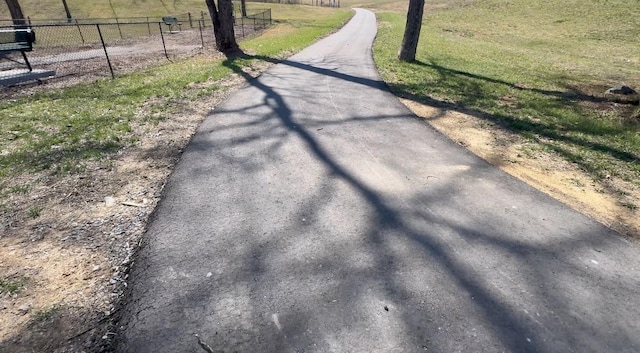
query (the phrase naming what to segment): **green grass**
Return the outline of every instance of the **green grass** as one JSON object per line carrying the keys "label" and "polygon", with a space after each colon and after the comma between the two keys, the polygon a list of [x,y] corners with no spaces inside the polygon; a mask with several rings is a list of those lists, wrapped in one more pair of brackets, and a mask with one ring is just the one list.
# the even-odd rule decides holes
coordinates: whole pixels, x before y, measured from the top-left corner
{"label": "green grass", "polygon": [[[95,24],[96,20],[82,21],[78,24],[68,24],[64,22],[62,24],[37,26],[40,23],[34,20],[35,30],[38,39],[35,45],[35,51],[41,48],[89,45],[100,45],[101,41],[99,32]],[[148,17],[120,20],[119,24],[112,19],[106,19],[101,22],[100,28],[102,36],[106,43],[110,44],[123,39],[160,35],[159,16],[149,16]],[[185,14],[178,18],[182,22],[181,30],[198,30],[198,22],[201,18],[198,10],[197,15],[193,15],[193,20],[190,24]],[[260,14],[269,8],[268,4],[249,3],[247,10],[248,15]],[[211,22],[206,16],[204,22],[205,31],[210,30]],[[252,27],[253,19],[244,19],[245,28]],[[169,29],[162,23],[162,31],[166,33]],[[258,25],[262,22],[262,17],[258,17]],[[287,12],[286,7],[280,7]]]}
{"label": "green grass", "polygon": [[53,318],[59,313],[62,311],[62,307],[59,305],[55,304],[51,306],[40,310],[39,310],[34,313],[32,318],[32,322],[36,323],[40,323],[45,322],[52,319]]}
{"label": "green grass", "polygon": [[0,295],[6,294],[10,296],[21,292],[25,285],[25,279],[21,278],[0,278]]}
{"label": "green grass", "polygon": [[348,9],[335,9],[293,5],[258,4],[271,9],[277,29],[266,35],[244,41],[242,46],[246,51],[260,55],[274,57],[281,57],[300,50],[312,43],[318,38],[330,32],[349,19],[353,13]]}
{"label": "green grass", "polygon": [[[35,45],[35,50],[45,47],[54,47],[75,46],[96,44],[100,45],[101,41],[96,25],[80,25],[78,26],[53,26],[39,27],[35,28],[37,35],[37,41]],[[156,23],[148,24],[125,24],[117,25],[101,25],[100,27],[104,40],[108,43],[123,39],[140,37],[144,37],[152,35],[159,35],[159,28]],[[168,29],[163,25],[163,31]]]}
{"label": "green grass", "polygon": [[[201,10],[206,11],[205,0],[119,0],[95,1],[67,0],[73,18],[141,17],[152,16],[159,17],[171,14],[180,14],[190,12],[199,14]],[[33,19],[56,19],[67,18],[61,0],[20,0],[21,7],[25,15],[29,16]],[[4,4],[0,8],[0,18],[10,18],[8,10]]]}
{"label": "green grass", "polygon": [[[144,18],[148,17],[157,19],[167,15],[182,15],[190,13],[194,19],[199,18],[202,11],[207,14],[206,0],[111,0],[99,1],[67,0],[73,19],[116,18]],[[19,0],[24,14],[33,20],[44,19],[67,19],[61,0]],[[256,2],[247,2],[247,11],[249,16],[259,9],[268,8],[271,4]],[[0,19],[10,19],[10,14],[3,1],[0,5]],[[234,1],[234,5],[239,13],[240,1]]]}
{"label": "green grass", "polygon": [[[109,81],[101,81],[61,90],[54,90],[13,101],[0,103],[0,114],[4,128],[1,134],[10,135],[11,139],[0,138],[0,149],[9,153],[0,154],[0,178],[6,178],[21,172],[48,170],[55,174],[82,171],[83,160],[100,158],[135,142],[136,138],[131,132],[131,122],[144,103],[153,98],[181,99],[182,90],[191,83],[221,78],[230,72],[216,62],[198,58],[182,63],[172,64]],[[217,86],[210,86],[206,90],[215,90]]]}
{"label": "green grass", "polygon": [[[197,57],[120,77],[114,80],[104,80],[89,84],[83,84],[65,89],[48,91],[31,96],[0,102],[0,199],[22,190],[22,186],[11,185],[10,180],[18,174],[40,172],[53,176],[81,172],[89,161],[102,160],[124,148],[133,144],[141,138],[133,132],[132,125],[156,124],[159,119],[167,118],[180,106],[178,102],[187,102],[206,96],[221,88],[215,84],[193,85],[202,82],[219,80],[232,73],[232,69],[225,66],[222,60],[216,60],[205,57]],[[241,46],[257,56],[277,57],[309,45],[317,38],[336,28],[350,16],[351,11],[301,7],[289,9],[283,14],[277,12],[278,6],[274,6],[274,18],[278,24],[268,35],[241,42]],[[40,215],[39,210],[29,210],[29,217],[36,218]],[[251,65],[253,60],[244,60],[242,64]],[[141,116],[144,106],[149,112]],[[160,103],[147,107],[151,101]]]}
{"label": "green grass", "polygon": [[467,2],[462,6],[457,2],[443,2],[445,6],[425,12],[420,45],[415,63],[401,63],[396,58],[404,25],[404,14],[397,12],[379,12],[379,31],[374,50],[375,59],[385,80],[396,94],[428,104],[467,112],[492,122],[576,163],[598,180],[612,176],[640,185],[640,121],[637,117],[637,108],[629,105],[615,105],[602,101],[604,89],[619,82],[640,89],[640,13],[635,0],[616,0],[585,2],[569,0],[546,1],[516,0],[507,1],[479,0]]}

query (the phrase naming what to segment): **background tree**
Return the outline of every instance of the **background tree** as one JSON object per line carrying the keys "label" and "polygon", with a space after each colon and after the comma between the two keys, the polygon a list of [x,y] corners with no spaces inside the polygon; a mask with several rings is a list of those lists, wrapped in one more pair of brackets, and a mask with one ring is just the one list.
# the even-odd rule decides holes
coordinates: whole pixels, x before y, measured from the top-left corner
{"label": "background tree", "polygon": [[410,0],[409,5],[405,30],[403,39],[398,56],[399,60],[410,62],[415,60],[416,51],[420,35],[424,6],[424,0]]}
{"label": "background tree", "polygon": [[5,0],[6,3],[8,7],[14,25],[24,25],[26,24],[25,17],[19,4],[18,0]]}
{"label": "background tree", "polygon": [[247,17],[246,4],[246,0],[242,0],[240,1],[241,5],[241,13],[242,17]]}
{"label": "background tree", "polygon": [[205,0],[213,25],[216,44],[216,48],[221,52],[227,55],[234,53],[241,52],[235,38],[234,28],[233,7],[231,0],[218,0],[218,9],[214,1],[215,0]]}
{"label": "background tree", "polygon": [[62,0],[63,6],[66,14],[67,20],[67,22],[71,22],[72,18],[69,8],[67,4],[66,0]]}

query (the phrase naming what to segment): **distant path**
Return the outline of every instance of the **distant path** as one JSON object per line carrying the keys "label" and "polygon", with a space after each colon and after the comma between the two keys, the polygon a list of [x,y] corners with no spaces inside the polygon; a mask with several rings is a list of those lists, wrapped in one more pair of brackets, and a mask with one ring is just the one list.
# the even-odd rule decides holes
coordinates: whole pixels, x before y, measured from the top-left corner
{"label": "distant path", "polygon": [[360,10],[345,28],[276,66],[218,107],[199,129],[170,180],[132,272],[130,301],[124,309],[120,352],[206,352],[192,335],[196,334],[216,352],[640,352],[640,247],[626,242],[610,230],[502,172],[458,146],[416,118],[389,93],[376,72],[370,50],[376,31],[375,16],[369,11]]}

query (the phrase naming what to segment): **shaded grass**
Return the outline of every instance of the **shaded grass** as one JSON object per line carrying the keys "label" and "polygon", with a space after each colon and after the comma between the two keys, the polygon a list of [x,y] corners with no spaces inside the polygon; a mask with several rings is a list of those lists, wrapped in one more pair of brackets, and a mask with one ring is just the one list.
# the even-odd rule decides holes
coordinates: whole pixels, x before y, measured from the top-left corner
{"label": "shaded grass", "polygon": [[32,317],[32,323],[41,323],[50,320],[60,313],[62,309],[61,305],[56,304],[42,309],[35,312]]}
{"label": "shaded grass", "polygon": [[[53,90],[0,103],[0,199],[30,186],[9,186],[8,180],[17,175],[40,171],[53,176],[81,172],[88,161],[103,159],[136,142],[140,137],[132,131],[133,124],[139,125],[152,124],[160,119],[170,117],[178,102],[193,101],[221,88],[215,84],[197,85],[206,81],[217,81],[233,72],[218,59],[197,57],[120,77],[114,80],[104,80],[59,90]],[[273,14],[278,23],[264,38],[258,37],[242,42],[241,46],[260,56],[278,57],[307,46],[317,38],[333,30],[348,18],[350,11],[300,7],[288,9],[286,14]],[[241,65],[251,65],[254,60],[244,60]],[[39,212],[34,211],[31,215],[35,219]]]}
{"label": "shaded grass", "polygon": [[[602,92],[611,85],[622,82],[636,87],[640,86],[640,72],[635,61],[639,60],[640,28],[637,24],[638,18],[629,19],[638,6],[632,1],[609,1],[606,5],[565,0],[552,2],[513,0],[508,3],[487,0],[461,6],[454,5],[426,14],[416,63],[401,63],[395,59],[404,26],[404,14],[392,12],[379,13],[380,27],[374,50],[376,61],[385,80],[397,95],[432,105],[458,110],[480,117],[531,140],[579,165],[598,180],[614,176],[640,186],[640,122],[634,115],[635,106],[608,103]],[[612,21],[631,20],[616,33],[609,25],[602,25],[602,16]]]}

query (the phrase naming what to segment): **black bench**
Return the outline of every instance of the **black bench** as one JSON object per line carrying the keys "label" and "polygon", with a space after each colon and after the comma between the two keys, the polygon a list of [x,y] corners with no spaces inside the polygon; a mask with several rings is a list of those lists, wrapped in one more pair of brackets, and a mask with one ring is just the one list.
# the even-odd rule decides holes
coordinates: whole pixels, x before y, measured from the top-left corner
{"label": "black bench", "polygon": [[162,17],[162,19],[163,23],[169,27],[171,34],[174,26],[178,26],[180,31],[181,31],[181,24],[176,17],[170,16],[166,16]]}
{"label": "black bench", "polygon": [[24,59],[26,65],[32,72],[32,68],[25,53],[33,50],[33,44],[35,41],[35,32],[29,28],[15,28],[11,29],[0,29],[0,58],[4,57],[9,53],[20,51]]}

